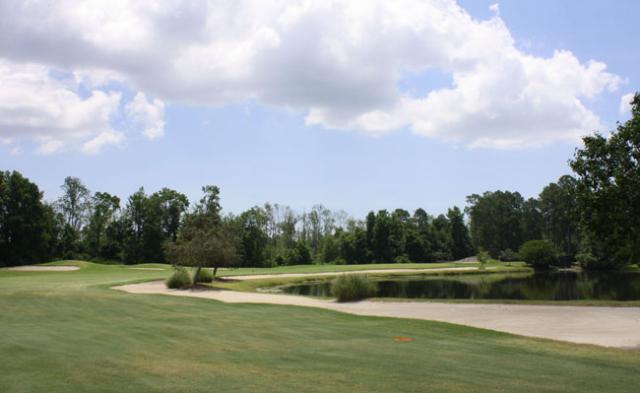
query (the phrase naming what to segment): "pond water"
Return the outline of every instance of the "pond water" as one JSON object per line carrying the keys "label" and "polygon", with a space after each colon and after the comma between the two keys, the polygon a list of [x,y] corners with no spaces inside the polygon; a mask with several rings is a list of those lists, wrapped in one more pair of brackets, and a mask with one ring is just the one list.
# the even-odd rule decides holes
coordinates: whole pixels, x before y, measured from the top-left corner
{"label": "pond water", "polygon": [[[486,274],[434,276],[415,276],[389,279],[377,281],[378,287],[376,297],[403,298],[459,299],[505,299],[528,300],[640,300],[640,273],[620,272],[595,273],[559,272],[546,272],[542,273]],[[331,285],[330,281],[324,281],[283,287],[281,291],[292,294],[331,297],[330,289]]]}

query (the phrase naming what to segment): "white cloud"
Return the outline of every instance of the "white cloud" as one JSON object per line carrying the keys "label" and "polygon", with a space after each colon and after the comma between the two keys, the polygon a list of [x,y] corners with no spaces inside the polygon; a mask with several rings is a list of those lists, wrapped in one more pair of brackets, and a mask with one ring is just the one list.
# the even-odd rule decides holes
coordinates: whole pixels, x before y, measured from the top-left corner
{"label": "white cloud", "polygon": [[124,142],[125,138],[124,134],[122,132],[111,130],[107,130],[100,133],[90,140],[86,142],[82,145],[82,151],[88,154],[96,154],[100,152],[103,146],[108,145],[120,145]]}
{"label": "white cloud", "polygon": [[[127,84],[134,91],[141,91],[126,108],[126,115],[141,126],[149,140],[164,133],[164,102],[221,105],[250,101],[265,105],[295,110],[306,114],[306,122],[330,128],[350,129],[377,136],[401,127],[409,127],[415,134],[475,147],[506,148],[536,146],[560,140],[572,140],[601,126],[599,118],[587,106],[589,100],[618,87],[621,78],[606,71],[606,65],[597,61],[581,62],[569,51],[556,51],[552,57],[532,56],[518,49],[508,28],[500,18],[498,3],[490,7],[495,16],[485,21],[475,20],[452,0],[352,1],[243,1],[233,0],[210,2],[173,1],[157,3],[114,0],[107,2],[81,2],[60,0],[43,6],[39,1],[0,4],[0,57],[33,62],[74,72],[77,81],[91,87],[104,89],[113,80]],[[438,70],[453,77],[451,87],[433,89],[417,86],[424,93],[417,97],[406,95],[397,86],[405,73],[418,73]]]}
{"label": "white cloud", "polygon": [[67,146],[77,146],[105,132],[112,132],[110,125],[110,118],[117,113],[121,94],[94,90],[86,97],[82,97],[68,87],[66,83],[51,77],[48,69],[44,66],[32,64],[19,64],[0,60],[0,136],[16,144],[19,139],[27,138],[38,142],[38,153],[49,154],[57,151]]}
{"label": "white cloud", "polygon": [[634,93],[628,93],[621,96],[619,107],[619,113],[622,115],[626,115],[630,113],[631,111],[631,103],[634,97]]}
{"label": "white cloud", "polygon": [[156,98],[150,102],[144,93],[138,92],[135,97],[126,107],[126,113],[133,121],[143,129],[143,132],[146,137],[151,140],[160,137],[164,135],[164,128],[165,124],[164,119],[164,103]]}

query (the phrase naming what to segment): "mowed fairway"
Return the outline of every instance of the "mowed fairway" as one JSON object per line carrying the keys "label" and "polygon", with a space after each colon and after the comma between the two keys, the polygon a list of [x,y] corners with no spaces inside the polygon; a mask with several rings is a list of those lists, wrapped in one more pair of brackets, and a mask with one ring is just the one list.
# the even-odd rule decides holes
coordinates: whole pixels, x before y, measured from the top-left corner
{"label": "mowed fairway", "polygon": [[[81,263],[81,270],[66,272],[0,272],[0,392],[209,392],[213,391],[288,392],[500,392],[505,391],[530,392],[560,391],[565,392],[636,392],[640,383],[640,351],[609,349],[526,338],[484,330],[434,322],[355,316],[328,311],[287,306],[228,304],[205,300],[157,295],[133,295],[109,289],[114,284],[166,277],[170,271],[144,270]],[[413,341],[394,341],[398,337],[411,337]]]}

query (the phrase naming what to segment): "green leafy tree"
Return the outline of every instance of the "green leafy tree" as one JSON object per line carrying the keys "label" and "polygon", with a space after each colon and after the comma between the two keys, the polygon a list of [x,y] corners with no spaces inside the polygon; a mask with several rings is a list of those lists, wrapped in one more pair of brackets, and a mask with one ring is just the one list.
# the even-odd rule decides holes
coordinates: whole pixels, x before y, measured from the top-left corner
{"label": "green leafy tree", "polygon": [[86,228],[86,239],[88,244],[88,248],[95,257],[103,257],[102,248],[106,241],[106,233],[109,226],[114,220],[120,205],[120,200],[118,197],[105,192],[96,192],[92,198],[92,212],[89,218],[89,222]]}
{"label": "green leafy tree", "polygon": [[150,204],[156,206],[159,212],[160,224],[164,238],[175,242],[182,218],[189,206],[189,201],[187,196],[174,190],[167,188],[163,188],[150,196]]}
{"label": "green leafy tree", "polygon": [[640,261],[640,183],[640,94],[636,94],[632,102],[631,119],[620,125],[607,137],[597,134],[583,138],[584,147],[576,151],[573,159],[570,163],[577,177],[576,193],[583,239],[583,254],[590,253],[596,261],[587,265],[591,268],[615,268]]}
{"label": "green leafy tree", "polygon": [[79,232],[85,222],[91,207],[91,194],[87,187],[82,182],[79,178],[73,177],[66,177],[62,186],[62,194],[57,203],[65,219],[67,224],[77,232]]}
{"label": "green leafy tree", "polygon": [[449,227],[451,240],[450,244],[452,257],[457,260],[467,257],[473,254],[473,247],[472,247],[468,229],[464,222],[464,218],[463,214],[459,208],[454,206],[453,208],[448,210],[447,216],[449,223]]}
{"label": "green leafy tree", "polygon": [[145,207],[147,200],[147,196],[142,187],[129,197],[126,208],[124,218],[125,227],[126,227],[123,255],[125,262],[134,263],[141,263],[144,259],[144,255],[147,254],[144,246],[145,234],[145,227],[147,215],[145,211]]}
{"label": "green leafy tree", "polygon": [[368,246],[367,233],[363,228],[356,227],[349,231],[345,231],[340,238],[340,254],[343,260],[350,264],[364,264],[370,262],[370,252]]}
{"label": "green leafy tree", "polygon": [[558,253],[553,243],[547,240],[529,240],[523,244],[519,251],[519,254],[526,263],[536,269],[547,269],[551,266],[557,263]]}
{"label": "green leafy tree", "polygon": [[573,256],[576,254],[579,242],[579,227],[578,223],[579,219],[579,215],[576,196],[577,180],[570,175],[561,176],[557,183],[551,183],[545,187],[539,196],[541,213],[543,224],[543,232],[544,238],[549,239],[564,255]]}
{"label": "green leafy tree", "polygon": [[267,232],[268,216],[265,210],[259,207],[253,207],[240,215],[237,219],[239,232],[240,248],[239,252],[241,256],[243,263],[249,266],[265,266],[271,257],[267,254],[269,239]]}
{"label": "green leafy tree", "polygon": [[474,194],[467,197],[468,206],[467,211],[470,218],[470,230],[472,241],[477,248],[483,248],[493,257],[498,257],[500,252],[508,248],[517,250],[525,240],[523,218],[523,205],[525,201],[518,192],[500,191],[486,192],[482,195]]}
{"label": "green leafy tree", "polygon": [[42,194],[36,185],[16,171],[10,172],[0,172],[0,265],[6,266],[23,264],[40,261],[48,256],[49,246],[47,230],[48,226],[48,218],[46,208],[42,201]]}
{"label": "green leafy tree", "polygon": [[222,220],[220,214],[221,209],[219,201],[219,188],[215,186],[203,186],[204,196],[193,212],[186,215],[175,242],[169,241],[165,243],[166,256],[173,265],[188,266],[193,266],[197,268],[195,275],[198,276],[202,268],[213,268],[213,276],[216,276],[218,268],[237,266],[240,260],[236,247],[238,241],[233,236],[233,231]]}

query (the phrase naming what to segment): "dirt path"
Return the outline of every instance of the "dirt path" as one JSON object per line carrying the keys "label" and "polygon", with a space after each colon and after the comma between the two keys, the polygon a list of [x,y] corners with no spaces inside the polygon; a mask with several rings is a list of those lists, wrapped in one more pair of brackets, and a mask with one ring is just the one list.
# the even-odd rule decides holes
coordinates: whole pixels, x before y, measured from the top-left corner
{"label": "dirt path", "polygon": [[300,306],[326,309],[358,315],[419,319],[447,322],[500,331],[526,336],[623,348],[640,347],[640,307],[591,307],[530,305],[474,304],[460,304],[421,302],[380,302],[364,301],[352,303],[342,303],[299,296],[232,291],[228,290],[205,290],[183,291],[167,289],[162,281],[126,285],[113,288],[131,293],[146,294],[160,294],[210,299],[230,303],[257,303]]}
{"label": "dirt path", "polygon": [[[350,271],[330,272],[308,273],[294,273],[250,275],[224,276],[225,279],[236,280],[251,280],[279,278],[319,277],[326,276],[336,276],[346,274],[365,274],[388,273],[417,273],[415,274],[434,272],[442,272],[451,271],[455,272],[464,271],[474,271],[479,269],[476,267],[449,267],[447,268],[441,268],[407,269],[381,269],[359,270]],[[494,267],[487,267],[486,270],[494,269]]]}
{"label": "dirt path", "polygon": [[74,271],[80,268],[77,266],[35,266],[28,265],[24,266],[18,266],[6,268],[6,270],[13,271],[48,271],[46,272],[55,271]]}

